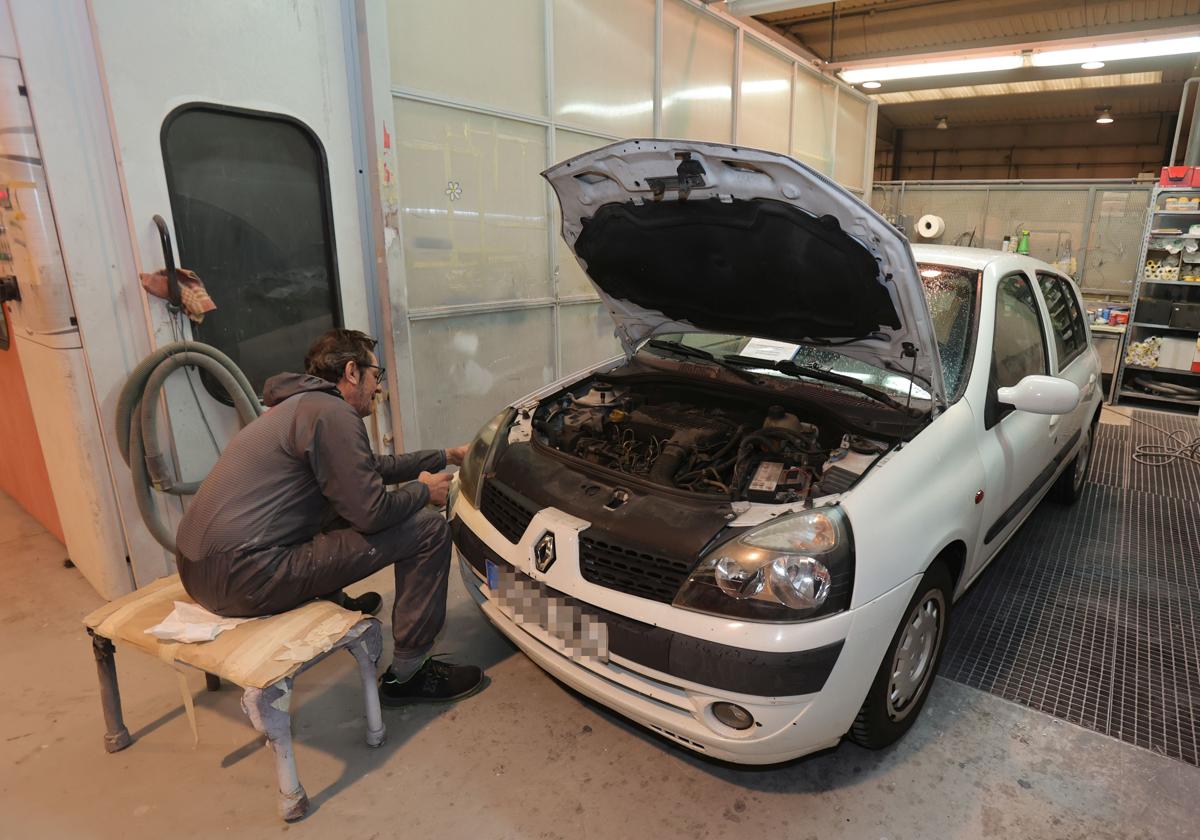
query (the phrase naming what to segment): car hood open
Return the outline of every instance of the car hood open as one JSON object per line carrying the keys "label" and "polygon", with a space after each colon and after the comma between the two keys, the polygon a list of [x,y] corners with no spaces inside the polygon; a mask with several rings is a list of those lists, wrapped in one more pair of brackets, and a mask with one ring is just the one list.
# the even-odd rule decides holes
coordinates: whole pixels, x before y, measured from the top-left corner
{"label": "car hood open", "polygon": [[944,405],[944,384],[934,331],[917,267],[906,239],[873,210],[825,176],[782,154],[704,142],[640,139],[619,142],[561,162],[543,173],[557,194],[562,211],[562,235],[593,282],[617,325],[617,336],[630,356],[647,339],[662,333],[704,331],[747,335],[832,349],[881,368],[913,376],[931,394],[936,405]]}

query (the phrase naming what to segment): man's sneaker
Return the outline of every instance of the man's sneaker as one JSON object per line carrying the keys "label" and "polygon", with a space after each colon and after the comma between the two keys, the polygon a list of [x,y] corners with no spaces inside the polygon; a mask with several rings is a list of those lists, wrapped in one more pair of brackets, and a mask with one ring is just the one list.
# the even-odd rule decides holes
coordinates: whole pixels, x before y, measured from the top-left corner
{"label": "man's sneaker", "polygon": [[370,615],[377,615],[381,608],[382,602],[381,596],[375,592],[368,592],[356,597],[351,597],[342,590],[322,598],[333,602],[348,610],[361,612]]}
{"label": "man's sneaker", "polygon": [[483,672],[479,667],[471,665],[455,665],[430,656],[408,681],[401,682],[388,670],[381,676],[379,688],[380,700],[383,706],[398,707],[418,703],[452,701],[466,697],[479,690],[483,682]]}

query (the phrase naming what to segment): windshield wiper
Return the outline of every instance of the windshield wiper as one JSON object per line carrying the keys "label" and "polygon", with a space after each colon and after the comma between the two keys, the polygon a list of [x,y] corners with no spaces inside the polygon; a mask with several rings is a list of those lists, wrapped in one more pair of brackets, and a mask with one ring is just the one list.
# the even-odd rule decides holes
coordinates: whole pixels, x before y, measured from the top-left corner
{"label": "windshield wiper", "polygon": [[718,357],[705,350],[687,345],[675,340],[657,339],[651,339],[645,343],[651,347],[675,353],[679,355],[710,361],[749,382],[757,384],[761,381],[752,374],[726,362],[727,357]]}
{"label": "windshield wiper", "polygon": [[924,412],[906,406],[883,391],[868,385],[855,378],[812,366],[803,366],[785,358],[775,361],[730,354],[723,357],[725,363],[775,370],[790,376],[799,378],[804,377],[842,385],[857,391],[907,415],[915,417],[923,416]]}

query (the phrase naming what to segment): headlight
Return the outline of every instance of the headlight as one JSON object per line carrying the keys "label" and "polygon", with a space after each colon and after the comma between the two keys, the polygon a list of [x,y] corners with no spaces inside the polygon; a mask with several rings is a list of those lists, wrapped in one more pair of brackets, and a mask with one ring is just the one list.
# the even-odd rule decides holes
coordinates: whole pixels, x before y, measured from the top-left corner
{"label": "headlight", "polygon": [[705,556],[675,597],[674,605],[707,613],[763,621],[799,621],[828,615],[848,608],[852,594],[853,574],[853,544],[849,523],[841,507],[829,507],[783,516],[719,545]]}
{"label": "headlight", "polygon": [[458,477],[461,494],[475,506],[479,506],[480,479],[489,464],[498,433],[502,428],[507,429],[515,410],[507,407],[490,420],[478,433],[468,447],[467,453],[458,472]]}

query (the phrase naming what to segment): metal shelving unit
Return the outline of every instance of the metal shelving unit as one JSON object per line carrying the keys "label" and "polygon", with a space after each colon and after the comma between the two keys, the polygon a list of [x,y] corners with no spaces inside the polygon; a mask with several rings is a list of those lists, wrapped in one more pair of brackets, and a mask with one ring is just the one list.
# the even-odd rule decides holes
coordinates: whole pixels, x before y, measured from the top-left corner
{"label": "metal shelving unit", "polygon": [[[1168,204],[1187,198],[1200,198],[1200,187],[1158,187],[1154,191],[1147,219],[1134,289],[1134,306],[1128,326],[1125,344],[1126,351],[1121,354],[1113,388],[1116,402],[1120,404],[1142,404],[1147,407],[1168,408],[1194,413],[1200,405],[1200,396],[1149,392],[1136,384],[1135,380],[1200,389],[1200,371],[1173,367],[1125,364],[1125,356],[1129,346],[1153,336],[1171,340],[1200,340],[1200,328],[1194,327],[1196,317],[1200,317],[1200,282],[1146,278],[1147,260],[1165,258],[1169,253],[1164,243],[1171,240],[1200,240],[1200,231],[1193,232],[1190,228],[1200,222],[1200,209],[1166,209]],[[1153,233],[1165,229],[1180,229],[1180,234]],[[1181,252],[1180,277],[1184,276],[1185,263]],[[1188,323],[1170,323],[1175,318]],[[1200,265],[1196,265],[1196,274],[1200,275]]]}

